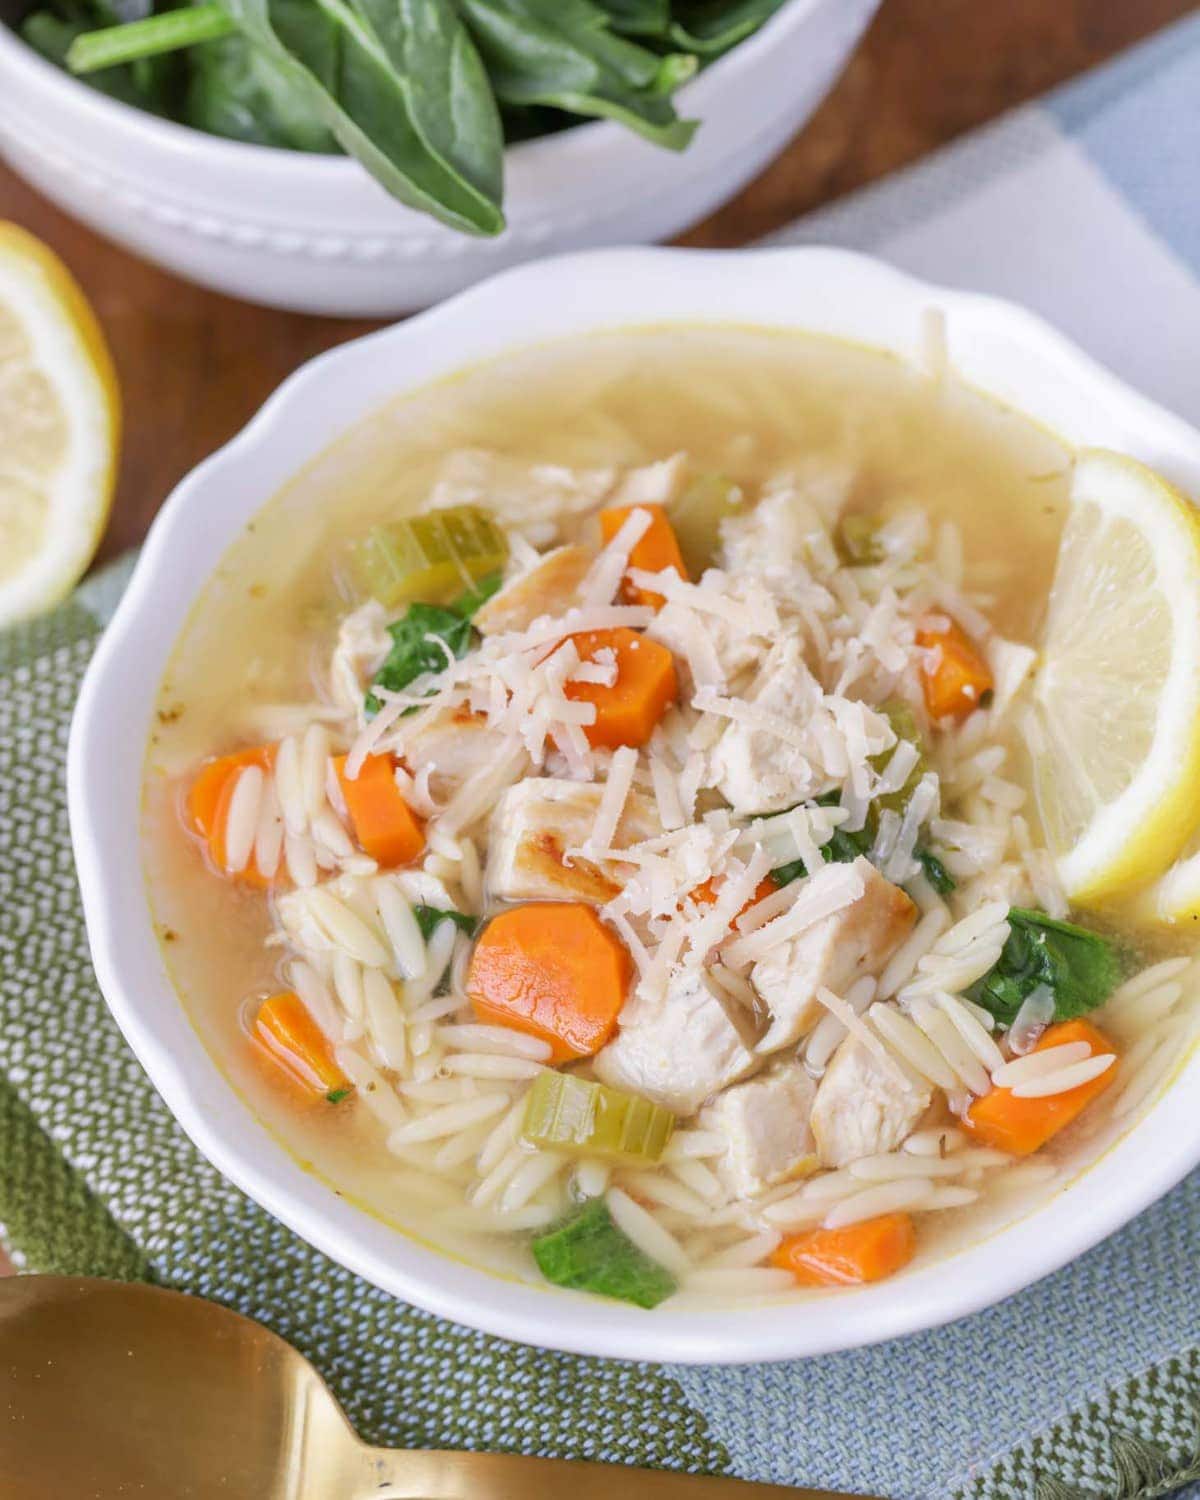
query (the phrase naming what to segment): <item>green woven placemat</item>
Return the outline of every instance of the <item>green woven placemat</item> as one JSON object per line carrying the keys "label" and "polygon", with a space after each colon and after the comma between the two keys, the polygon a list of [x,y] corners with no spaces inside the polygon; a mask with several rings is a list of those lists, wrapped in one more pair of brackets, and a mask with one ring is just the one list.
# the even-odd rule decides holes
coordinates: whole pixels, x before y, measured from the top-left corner
{"label": "green woven placemat", "polygon": [[[899,1500],[938,1493],[1061,1500],[1083,1493],[1123,1500],[1156,1495],[1187,1479],[1196,1361],[1189,1353],[1167,1360],[1115,1389],[1097,1392],[998,1459],[949,1450],[938,1462],[957,1482],[942,1489],[918,1484],[892,1448],[887,1428],[848,1425],[844,1471],[825,1458],[821,1473],[806,1472],[805,1424],[821,1416],[793,1403],[801,1384],[828,1369],[832,1388],[855,1358],[710,1375],[559,1355],[505,1343],[408,1308],[328,1261],[221,1179],[176,1126],[109,1018],[91,971],[67,828],[64,764],[69,721],[82,673],[128,570],[105,573],[55,614],[0,636],[0,1236],[24,1270],[152,1280],[206,1296],[261,1319],[314,1359],[366,1440],[383,1443],[495,1449],[727,1473],[730,1390],[746,1432],[767,1434],[782,1422],[795,1447],[738,1465],[743,1471],[800,1482],[867,1486]],[[964,1374],[934,1360],[923,1381],[958,1381]],[[884,1398],[905,1399],[889,1373]],[[888,1368],[903,1369],[908,1342]]]}

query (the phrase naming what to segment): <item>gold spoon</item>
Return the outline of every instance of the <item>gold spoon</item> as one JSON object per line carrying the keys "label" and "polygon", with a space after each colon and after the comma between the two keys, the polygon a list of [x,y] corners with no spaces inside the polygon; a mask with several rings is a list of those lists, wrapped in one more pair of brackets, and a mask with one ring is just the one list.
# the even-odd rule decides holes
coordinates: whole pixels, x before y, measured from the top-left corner
{"label": "gold spoon", "polygon": [[638,1500],[855,1500],[829,1491],[752,1484],[727,1478],[639,1470],[632,1486],[630,1472],[603,1464],[477,1453],[370,1449],[357,1438],[324,1382],[298,1352],[263,1326],[210,1302],[162,1289],[90,1279],[26,1276],[0,1281],[0,1474],[22,1500],[119,1500],[184,1500],[480,1500],[610,1500],[615,1490],[636,1493]]}

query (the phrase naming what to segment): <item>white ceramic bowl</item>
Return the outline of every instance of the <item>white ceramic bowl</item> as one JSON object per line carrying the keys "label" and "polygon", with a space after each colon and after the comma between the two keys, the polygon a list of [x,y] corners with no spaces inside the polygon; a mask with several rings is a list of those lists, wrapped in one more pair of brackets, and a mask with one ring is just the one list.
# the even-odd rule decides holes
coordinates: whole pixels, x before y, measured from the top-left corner
{"label": "white ceramic bowl", "polygon": [[821,331],[916,357],[925,310],[944,310],[952,364],[965,380],[1032,415],[1073,444],[1105,444],[1143,459],[1200,492],[1200,434],[1130,391],[1031,314],[995,300],[938,290],[857,255],[817,249],[726,253],[626,249],[566,257],[511,271],[412,321],[336,349],[294,374],[241,434],[182,481],[157,519],[129,589],[87,673],[73,725],[68,773],[71,822],[95,966],[110,1008],[142,1063],[186,1131],[219,1168],[263,1206],[328,1255],[394,1294],[448,1318],[521,1341],[591,1354],[666,1361],[737,1362],[816,1354],[927,1328],[998,1301],[1078,1255],[1160,1196],[1200,1160],[1200,1057],[1193,1055],[1150,1112],[1065,1192],[1028,1217],[945,1261],[910,1271],[891,1281],[797,1306],[793,1316],[774,1308],[675,1312],[667,1305],[652,1314],[579,1294],[516,1284],[442,1257],[353,1207],[297,1164],[256,1120],[201,1045],[166,974],[146,902],[139,839],[140,782],[154,699],[176,636],[203,584],[256,508],[347,427],[395,394],[526,343],[598,329],[658,323],[734,322]]}
{"label": "white ceramic bowl", "polygon": [[776,155],[815,109],[842,66],[880,0],[791,0],[761,31],[698,76],[679,94],[680,111],[703,122],[686,153],[658,149],[612,122],[591,123],[510,148],[506,154],[506,233],[491,241],[462,236],[395,202],[351,159],[290,152],[222,140],[130,108],[87,87],[47,63],[0,24],[0,150],[19,173],[64,209],[114,240],[196,282],[251,301],[316,313],[391,316],[427,305],[509,265],[557,251],[667,239],[724,202]]}

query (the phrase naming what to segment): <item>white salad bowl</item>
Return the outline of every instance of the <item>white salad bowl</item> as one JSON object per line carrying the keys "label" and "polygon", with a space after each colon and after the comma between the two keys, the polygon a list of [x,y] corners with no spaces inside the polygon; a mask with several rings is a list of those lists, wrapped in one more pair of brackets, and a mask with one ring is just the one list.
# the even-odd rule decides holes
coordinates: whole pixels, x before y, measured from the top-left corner
{"label": "white salad bowl", "polygon": [[811,1355],[905,1334],[963,1316],[1014,1293],[1083,1252],[1163,1194],[1200,1161],[1200,1057],[1193,1050],[1147,1112],[1055,1197],[971,1247],[873,1286],[771,1306],[653,1311],[500,1278],[425,1247],[344,1200],[290,1156],[230,1085],[193,1030],[164,964],[148,906],[139,833],[142,772],[155,700],[175,638],[208,578],[255,511],[348,427],[397,394],[528,343],[622,326],[732,322],[831,334],[920,360],[933,308],[943,313],[949,363],[962,378],[1078,445],[1101,444],[1132,454],[1200,493],[1200,434],[1128,389],[1043,323],[1011,304],[926,286],[868,258],[822,248],[729,253],[621,249],[560,258],[506,273],[412,321],[338,348],[293,374],[243,432],[182,480],[155,523],[131,584],[85,678],[73,724],[68,769],[70,818],[94,961],[102,990],[121,1029],[181,1125],[215,1165],[261,1205],[322,1251],[389,1292],[447,1318],[527,1343],[589,1354],[661,1361],[733,1363]]}
{"label": "white salad bowl", "polygon": [[509,265],[554,252],[667,239],[722,204],[769,162],[811,115],[837,75],[880,0],[791,0],[761,30],[701,73],[677,96],[680,113],[703,121],[688,149],[680,154],[654,146],[613,122],[593,122],[513,146],[506,151],[505,233],[490,241],[459,234],[392,200],[354,160],[256,146],[218,138],[129,107],[75,80],[47,62],[0,23],[0,150],[14,169],[61,207],[113,240],[205,286],[259,303],[313,313],[391,316],[427,305]]}

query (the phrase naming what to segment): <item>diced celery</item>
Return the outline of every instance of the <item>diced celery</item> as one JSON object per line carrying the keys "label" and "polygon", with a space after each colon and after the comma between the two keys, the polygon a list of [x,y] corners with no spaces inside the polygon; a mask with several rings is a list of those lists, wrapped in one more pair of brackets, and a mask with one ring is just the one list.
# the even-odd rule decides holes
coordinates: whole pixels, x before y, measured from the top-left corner
{"label": "diced celery", "polygon": [[859,512],[847,514],[841,518],[836,531],[836,547],[843,561],[852,566],[861,566],[877,564],[883,560],[884,552],[879,537],[881,521],[878,516]]}
{"label": "diced celery", "polygon": [[569,1074],[547,1071],[540,1074],[529,1091],[523,1125],[523,1138],[537,1145],[559,1151],[589,1155],[624,1163],[657,1163],[673,1131],[676,1119],[668,1110],[641,1097]]}
{"label": "diced celery", "polygon": [[652,1309],[675,1291],[677,1282],[668,1270],[643,1252],[618,1228],[602,1198],[588,1200],[570,1219],[532,1241],[532,1252],[542,1274],[553,1284],[630,1302],[643,1308]]}
{"label": "diced celery", "polygon": [[474,505],[462,505],[382,524],[350,546],[353,571],[362,592],[389,607],[409,601],[440,602],[472,589],[482,578],[503,568],[508,552],[507,538],[487,511]]}
{"label": "diced celery", "polygon": [[[919,757],[902,788],[875,798],[875,804],[878,809],[890,809],[902,815],[914,790],[927,769],[924,753],[924,742],[920,727],[911,706],[902,699],[893,699],[883,704],[881,710],[888,719],[898,741],[909,741],[918,749]],[[875,770],[883,772],[895,753],[894,747],[870,758]]]}
{"label": "diced celery", "polygon": [[712,564],[719,542],[720,522],[744,509],[745,501],[742,489],[726,477],[713,473],[698,475],[676,499],[667,505],[666,510],[690,576],[697,578]]}

